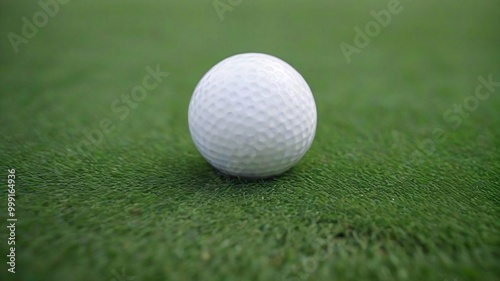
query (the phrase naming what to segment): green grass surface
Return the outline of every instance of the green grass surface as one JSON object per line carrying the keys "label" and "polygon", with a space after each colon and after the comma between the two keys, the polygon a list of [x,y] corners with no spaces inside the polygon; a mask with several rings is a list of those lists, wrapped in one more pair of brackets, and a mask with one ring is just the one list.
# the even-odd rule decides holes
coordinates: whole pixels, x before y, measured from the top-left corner
{"label": "green grass surface", "polygon": [[[5,225],[0,233],[0,280],[114,280],[244,280],[498,280],[500,276],[500,114],[500,86],[455,128],[442,117],[445,112],[474,93],[480,75],[500,82],[500,5],[499,1],[402,1],[403,10],[348,64],[338,45],[342,42],[353,44],[354,27],[362,27],[373,18],[369,12],[386,8],[388,1],[244,1],[220,20],[210,1],[73,1],[65,5],[27,44],[21,44],[17,55],[6,37],[9,32],[21,33],[23,15],[29,18],[40,9],[35,1],[3,1],[0,5],[0,139],[1,225],[7,224],[7,168],[16,168],[17,179],[16,275],[6,272],[7,236]],[[202,158],[191,141],[187,125],[187,108],[191,94],[201,76],[214,64],[232,54],[251,51],[269,53],[290,62],[306,79],[314,93],[318,109],[318,126],[315,141],[303,160],[292,171],[272,180],[251,182],[219,176]],[[147,66],[159,66],[170,75],[123,119],[109,106],[142,82]],[[82,131],[98,130],[104,117],[111,121],[114,129],[96,145],[81,146],[87,139]],[[415,157],[415,151],[425,140],[434,142],[434,150],[427,148]],[[445,137],[433,135],[436,128],[443,128]]]}

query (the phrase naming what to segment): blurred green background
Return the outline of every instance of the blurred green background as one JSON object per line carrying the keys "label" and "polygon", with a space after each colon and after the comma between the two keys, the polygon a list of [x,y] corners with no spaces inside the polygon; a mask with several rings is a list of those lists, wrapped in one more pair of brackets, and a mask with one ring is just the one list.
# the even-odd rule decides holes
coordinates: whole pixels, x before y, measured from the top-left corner
{"label": "blurred green background", "polygon": [[[52,7],[53,15],[28,38],[23,35],[24,17],[31,23],[37,12],[43,22],[43,10],[38,1],[1,1],[0,9],[0,176],[7,180],[7,169],[16,168],[16,275],[7,272],[7,236],[5,225],[0,233],[0,280],[385,280],[498,280],[500,276],[500,150],[499,86],[473,110],[457,113],[454,108],[474,96],[479,76],[500,82],[500,2],[495,0],[474,1],[400,1],[400,12],[348,62],[339,45],[343,42],[355,46],[356,27],[362,29],[375,18],[369,12],[387,10],[389,0],[365,1],[157,1],[72,1]],[[289,62],[303,75],[315,95],[318,111],[318,126],[315,141],[303,160],[287,174],[271,180],[251,182],[220,176],[202,158],[191,141],[187,125],[187,108],[192,91],[203,74],[213,65],[232,54],[263,51]],[[147,66],[168,73],[143,101],[126,104],[122,99],[148,75]],[[2,189],[0,219],[7,226],[7,186]]]}

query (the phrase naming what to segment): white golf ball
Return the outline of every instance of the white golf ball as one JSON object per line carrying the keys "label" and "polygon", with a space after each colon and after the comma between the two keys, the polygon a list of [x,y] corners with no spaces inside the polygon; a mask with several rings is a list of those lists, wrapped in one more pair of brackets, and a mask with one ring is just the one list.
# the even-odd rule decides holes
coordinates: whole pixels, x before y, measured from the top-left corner
{"label": "white golf ball", "polygon": [[210,164],[225,174],[250,178],[265,178],[281,174],[288,170],[298,162],[309,148],[314,138],[317,119],[316,106],[311,90],[301,75],[287,63],[273,56],[255,53],[247,53],[233,56],[222,61],[209,70],[203,77],[195,89],[190,102],[188,116],[190,133],[197,149]]}

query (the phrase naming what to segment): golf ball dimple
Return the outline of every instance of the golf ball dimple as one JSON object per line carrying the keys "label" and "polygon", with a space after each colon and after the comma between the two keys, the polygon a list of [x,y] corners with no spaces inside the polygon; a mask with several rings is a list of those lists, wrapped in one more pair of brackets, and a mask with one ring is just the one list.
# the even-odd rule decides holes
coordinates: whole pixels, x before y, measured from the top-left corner
{"label": "golf ball dimple", "polygon": [[189,129],[195,145],[205,159],[218,170],[229,175],[251,178],[266,178],[284,173],[296,164],[310,147],[315,135],[317,117],[315,101],[311,91],[305,80],[295,69],[285,62],[273,56],[255,53],[234,55],[218,63],[205,74],[196,87],[191,99],[188,112]]}

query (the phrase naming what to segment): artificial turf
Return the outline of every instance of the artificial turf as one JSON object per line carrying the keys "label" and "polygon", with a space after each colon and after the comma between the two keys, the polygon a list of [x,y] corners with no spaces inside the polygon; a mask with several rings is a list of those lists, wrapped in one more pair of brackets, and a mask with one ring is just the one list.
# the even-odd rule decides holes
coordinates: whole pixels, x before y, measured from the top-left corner
{"label": "artificial turf", "polygon": [[[244,1],[219,17],[212,1],[71,1],[64,5],[28,42],[19,45],[17,54],[8,39],[9,31],[20,35],[25,15],[29,19],[42,8],[34,1],[2,1],[0,5],[0,167],[2,180],[0,250],[0,280],[337,280],[498,280],[500,276],[500,115],[500,87],[478,103],[477,108],[453,121],[442,115],[474,94],[480,76],[500,82],[500,5],[498,1],[401,1],[402,12],[392,15],[390,23],[348,62],[339,47],[342,42],[353,44],[356,26],[362,28],[374,18],[369,11],[387,9],[388,1]],[[262,52],[278,56],[293,65],[307,80],[315,96],[318,109],[318,126],[315,141],[303,160],[287,174],[271,180],[251,181],[221,176],[206,163],[192,143],[187,126],[187,108],[192,91],[203,74],[222,58],[241,52]],[[7,169],[16,169],[16,274],[7,273]],[[143,100],[120,111],[114,106],[124,106],[120,96],[128,95],[157,64],[167,74]],[[91,144],[85,132],[102,133],[102,141]]]}

